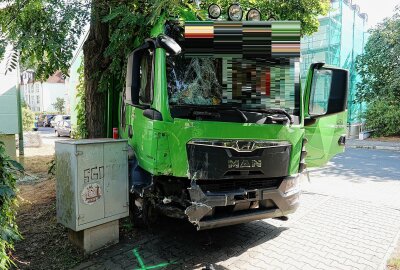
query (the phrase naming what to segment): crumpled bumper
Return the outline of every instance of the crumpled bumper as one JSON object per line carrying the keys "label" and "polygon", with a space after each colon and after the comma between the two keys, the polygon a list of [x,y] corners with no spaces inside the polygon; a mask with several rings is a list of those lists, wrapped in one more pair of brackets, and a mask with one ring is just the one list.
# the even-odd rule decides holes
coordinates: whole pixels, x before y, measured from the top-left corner
{"label": "crumpled bumper", "polygon": [[[193,181],[189,190],[192,205],[185,209],[185,213],[188,217],[190,222],[197,226],[197,230],[202,230],[231,225],[269,218],[284,216],[293,213],[297,208],[299,204],[300,190],[300,181],[304,174],[299,174],[285,178],[277,189],[267,189],[243,190],[232,192],[222,192],[224,193],[210,192],[204,193],[200,187]],[[223,207],[225,206],[238,207],[239,211],[234,212],[228,216],[222,216],[218,217],[213,215],[213,210],[217,207]],[[266,202],[270,202],[268,207],[259,207]],[[240,205],[246,205],[242,210]]]}

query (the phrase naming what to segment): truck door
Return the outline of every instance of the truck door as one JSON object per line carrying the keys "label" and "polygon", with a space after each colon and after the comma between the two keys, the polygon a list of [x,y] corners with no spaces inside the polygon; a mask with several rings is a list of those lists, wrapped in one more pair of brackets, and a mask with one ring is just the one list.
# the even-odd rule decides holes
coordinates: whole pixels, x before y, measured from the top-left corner
{"label": "truck door", "polygon": [[348,80],[349,74],[347,70],[331,67],[321,63],[311,65],[308,75],[305,91],[305,96],[304,109],[305,119],[304,123],[305,127],[305,136],[308,141],[305,147],[307,152],[306,163],[308,167],[316,167],[325,165],[333,156],[344,151],[346,129],[347,117],[347,108]]}
{"label": "truck door", "polygon": [[154,57],[155,44],[150,40],[146,42],[131,53],[128,58],[125,94],[121,109],[121,126],[124,131],[123,136],[128,139],[130,144],[134,149],[138,159],[138,164],[143,168],[149,170],[153,167],[157,143],[154,133],[153,120],[152,116],[157,112],[152,109],[153,93]]}

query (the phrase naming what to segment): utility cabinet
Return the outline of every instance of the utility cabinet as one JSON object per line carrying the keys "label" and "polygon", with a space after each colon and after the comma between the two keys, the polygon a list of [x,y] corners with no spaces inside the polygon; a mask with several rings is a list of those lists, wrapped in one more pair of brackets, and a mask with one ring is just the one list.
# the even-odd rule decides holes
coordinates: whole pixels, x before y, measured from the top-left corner
{"label": "utility cabinet", "polygon": [[57,141],[55,146],[56,156],[56,161],[57,221],[67,227],[75,231],[80,231],[125,217],[129,215],[128,177],[128,169],[127,140],[101,139],[91,139],[87,140],[73,140]]}

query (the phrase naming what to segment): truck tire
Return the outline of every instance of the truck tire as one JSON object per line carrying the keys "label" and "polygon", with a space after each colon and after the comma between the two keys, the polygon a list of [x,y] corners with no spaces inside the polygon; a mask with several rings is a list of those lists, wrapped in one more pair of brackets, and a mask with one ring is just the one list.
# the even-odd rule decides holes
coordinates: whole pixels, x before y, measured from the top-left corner
{"label": "truck tire", "polygon": [[158,214],[155,208],[149,199],[145,197],[142,197],[135,193],[129,193],[129,215],[134,227],[142,228],[151,227],[156,223],[158,218]]}

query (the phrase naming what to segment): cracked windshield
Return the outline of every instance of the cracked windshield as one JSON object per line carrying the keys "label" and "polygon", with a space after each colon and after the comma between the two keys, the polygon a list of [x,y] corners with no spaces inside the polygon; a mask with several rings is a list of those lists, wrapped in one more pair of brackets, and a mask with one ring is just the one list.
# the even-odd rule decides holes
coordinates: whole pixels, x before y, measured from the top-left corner
{"label": "cracked windshield", "polygon": [[[236,57],[221,55],[212,56],[208,53],[201,53],[195,54],[187,52],[182,37],[174,33],[175,38],[183,48],[183,54],[167,57],[167,78],[169,98],[169,104],[174,105],[215,106],[220,105],[245,109],[283,109],[294,115],[297,106],[297,95],[299,95],[299,84],[296,78],[298,66],[295,58],[285,58],[277,59]],[[206,47],[198,49],[206,52]]]}

